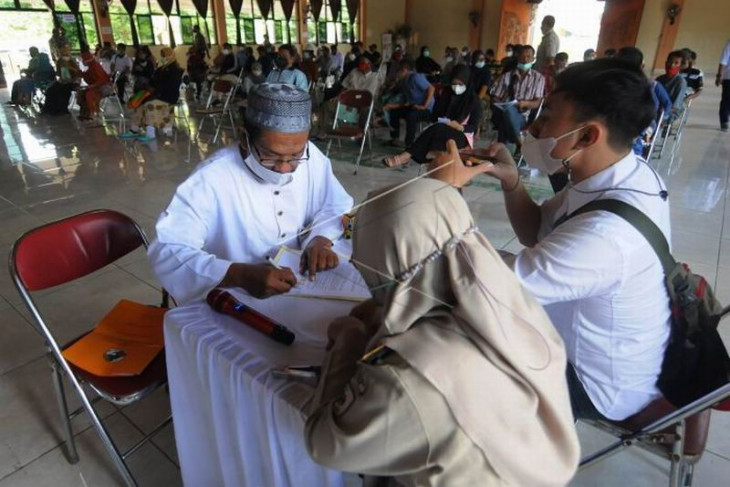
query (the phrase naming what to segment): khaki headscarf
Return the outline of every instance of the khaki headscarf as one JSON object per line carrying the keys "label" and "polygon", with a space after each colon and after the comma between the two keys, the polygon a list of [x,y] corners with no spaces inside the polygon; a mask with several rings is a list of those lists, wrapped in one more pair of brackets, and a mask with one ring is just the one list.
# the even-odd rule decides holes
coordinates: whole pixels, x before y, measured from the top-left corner
{"label": "khaki headscarf", "polygon": [[[526,292],[486,238],[478,232],[467,232],[474,222],[465,202],[456,190],[436,180],[422,179],[376,199],[359,210],[354,231],[353,260],[384,309],[384,321],[377,338],[396,351],[443,394],[461,428],[483,452],[497,473],[509,484],[523,486],[565,485],[575,473],[579,456],[579,447],[571,411],[565,376],[566,360],[563,343],[540,305]],[[436,250],[446,248],[443,255],[425,264],[418,274],[402,281],[392,282],[392,277],[412,267]]]}

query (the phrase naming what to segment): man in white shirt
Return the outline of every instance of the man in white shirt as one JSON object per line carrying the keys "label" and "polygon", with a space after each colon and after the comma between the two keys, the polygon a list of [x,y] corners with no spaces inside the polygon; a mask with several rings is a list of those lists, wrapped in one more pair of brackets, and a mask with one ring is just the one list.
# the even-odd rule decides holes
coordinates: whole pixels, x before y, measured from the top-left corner
{"label": "man in white shirt", "polygon": [[716,77],[716,86],[722,86],[722,95],[719,113],[720,118],[721,130],[727,133],[730,129],[729,123],[730,121],[730,40],[728,40],[721,56]]}
{"label": "man in white shirt", "polygon": [[[572,65],[557,77],[557,87],[547,98],[540,116],[531,126],[522,149],[527,163],[550,174],[565,167],[571,183],[553,198],[538,206],[523,186],[516,166],[505,146],[497,144],[485,150],[484,155],[497,161],[470,168],[457,161],[437,173],[437,177],[459,187],[480,171],[500,179],[510,221],[521,243],[527,247],[515,257],[514,270],[524,287],[542,303],[565,342],[569,361],[567,376],[575,418],[622,420],[638,412],[661,394],[656,385],[670,333],[670,308],[661,263],[647,240],[622,217],[603,211],[594,211],[560,222],[592,200],[617,199],[636,207],[658,225],[670,242],[669,202],[662,181],[647,164],[632,154],[632,142],[654,117],[651,87],[642,71],[620,60],[605,59]],[[441,165],[459,156],[452,141],[449,153],[439,159]]]}
{"label": "man in white shirt", "polygon": [[343,79],[342,84],[343,88],[347,90],[356,90],[369,91],[376,98],[385,79],[386,71],[385,65],[382,65],[378,71],[373,71],[371,62],[364,56],[360,56],[356,62],[356,68],[350,71],[347,76]]}
{"label": "man in white shirt", "polygon": [[250,90],[243,134],[240,144],[222,149],[200,165],[178,188],[168,208],[161,214],[156,226],[157,238],[147,251],[154,270],[162,285],[181,303],[203,299],[215,287],[240,287],[259,298],[287,292],[298,281],[292,269],[278,269],[267,263],[267,257],[273,257],[281,245],[303,249],[301,271],[314,278],[316,273],[337,266],[337,256],[331,249],[334,240],[342,234],[341,216],[351,209],[353,201],[333,174],[330,162],[315,145],[308,143],[311,113],[311,100],[308,94],[290,85],[263,83]]}
{"label": "man in white shirt", "polygon": [[116,83],[117,89],[120,99],[124,104],[125,100],[125,89],[128,77],[132,70],[133,65],[133,61],[131,57],[127,55],[126,51],[127,47],[124,43],[119,43],[117,46],[117,53],[112,56],[111,63],[111,73],[113,77],[118,75]]}
{"label": "man in white shirt", "polygon": [[543,18],[541,25],[541,31],[543,35],[542,39],[538,47],[536,55],[536,64],[535,69],[544,74],[547,68],[554,63],[555,57],[560,50],[560,40],[554,30],[555,22],[555,17],[548,15]]}

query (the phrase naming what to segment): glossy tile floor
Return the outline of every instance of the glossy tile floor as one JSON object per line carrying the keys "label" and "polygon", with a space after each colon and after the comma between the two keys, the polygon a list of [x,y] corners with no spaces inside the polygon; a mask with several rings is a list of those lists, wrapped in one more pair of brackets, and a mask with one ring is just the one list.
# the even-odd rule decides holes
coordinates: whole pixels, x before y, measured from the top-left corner
{"label": "glossy tile floor", "polygon": [[[167,204],[175,188],[206,155],[217,148],[202,142],[191,147],[186,132],[148,144],[119,141],[114,121],[99,127],[81,126],[70,116],[48,119],[32,118],[4,105],[0,109],[0,244],[6,253],[15,239],[23,232],[42,223],[95,208],[113,208],[132,216],[153,238],[155,218]],[[81,462],[72,466],[64,459],[58,415],[43,345],[2,264],[0,268],[0,436],[0,486],[108,486],[121,484],[94,430],[83,416],[73,420]],[[730,160],[730,135],[719,132],[716,114],[720,92],[712,86],[694,105],[678,157],[671,166],[668,157],[654,163],[668,183],[672,208],[674,254],[708,278],[724,303],[730,303],[730,206],[727,195]],[[101,317],[122,295],[141,301],[152,301],[159,286],[149,269],[143,253],[137,252],[114,265],[78,282],[39,294],[37,301],[63,339],[74,337]],[[668,463],[632,448],[576,476],[573,486],[648,486],[667,484]],[[509,225],[498,186],[485,177],[463,191],[482,230],[496,246],[517,252],[520,248]],[[181,483],[171,425],[130,459],[131,468],[142,486],[173,486]],[[169,405],[162,391],[142,405],[119,410],[105,405],[99,409],[122,449],[130,445],[169,413]],[[354,177],[352,148],[333,151],[335,172],[357,201],[362,201],[370,190],[417,175],[417,167],[394,171],[367,164]],[[714,414],[708,448],[696,471],[696,486],[725,486],[730,476],[730,414]],[[585,453],[606,444],[610,439],[586,426],[578,425]],[[530,191],[540,199],[552,194],[544,177],[531,178]],[[376,141],[374,161],[390,152]],[[730,341],[730,324],[723,325],[723,335]],[[7,90],[0,90],[0,102],[7,100]]]}

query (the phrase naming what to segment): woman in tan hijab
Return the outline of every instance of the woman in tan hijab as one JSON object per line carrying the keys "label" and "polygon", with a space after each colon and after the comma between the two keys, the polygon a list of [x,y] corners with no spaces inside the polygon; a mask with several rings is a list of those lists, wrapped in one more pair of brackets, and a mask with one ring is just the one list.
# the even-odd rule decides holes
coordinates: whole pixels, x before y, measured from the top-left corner
{"label": "woman in tan hijab", "polygon": [[308,450],[315,461],[331,468],[364,474],[381,477],[384,485],[419,486],[554,486],[567,484],[577,468],[579,449],[565,380],[566,358],[562,342],[541,307],[522,288],[486,238],[477,231],[465,202],[455,189],[437,180],[419,180],[399,189],[384,190],[358,212],[353,239],[353,261],[372,290],[374,299],[355,308],[350,316],[337,319],[329,327],[329,348],[305,433]]}

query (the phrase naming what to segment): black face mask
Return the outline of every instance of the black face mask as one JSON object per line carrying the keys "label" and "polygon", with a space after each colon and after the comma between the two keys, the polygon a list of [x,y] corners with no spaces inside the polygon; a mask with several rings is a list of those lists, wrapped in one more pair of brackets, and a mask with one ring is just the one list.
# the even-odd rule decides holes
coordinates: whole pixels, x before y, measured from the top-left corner
{"label": "black face mask", "polygon": [[284,57],[280,56],[276,56],[275,61],[276,66],[280,69],[284,69],[288,66],[288,62],[287,61]]}

